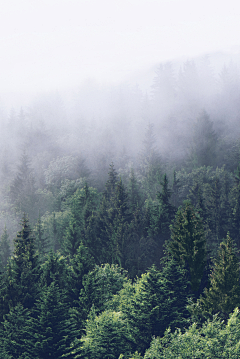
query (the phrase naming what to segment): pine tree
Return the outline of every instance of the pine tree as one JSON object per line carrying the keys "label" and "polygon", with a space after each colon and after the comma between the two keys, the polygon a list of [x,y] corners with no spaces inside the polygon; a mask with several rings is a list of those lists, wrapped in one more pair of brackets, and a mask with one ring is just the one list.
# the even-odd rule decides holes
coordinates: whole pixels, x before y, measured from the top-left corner
{"label": "pine tree", "polygon": [[170,327],[173,332],[177,328],[184,328],[188,323],[189,312],[186,309],[188,297],[187,295],[189,284],[186,273],[186,270],[181,267],[172,257],[167,255],[162,260],[161,277],[162,281],[162,285],[166,294],[165,298],[169,298],[168,306],[168,315],[166,319],[165,324],[166,328]]}
{"label": "pine tree", "polygon": [[226,239],[221,243],[218,255],[214,262],[214,266],[210,278],[210,287],[204,291],[204,295],[200,298],[198,302],[203,311],[203,315],[211,315],[220,312],[223,318],[226,320],[228,316],[236,307],[240,305],[240,288],[239,277],[240,271],[236,248],[234,246],[229,234],[228,234]]}
{"label": "pine tree", "polygon": [[30,359],[35,356],[34,343],[34,334],[33,330],[32,319],[30,311],[24,308],[19,302],[16,306],[11,309],[9,313],[5,315],[4,320],[2,324],[1,337],[1,349],[0,358],[6,359],[11,358],[26,359]]}
{"label": "pine tree", "polygon": [[142,206],[143,201],[139,188],[136,176],[135,175],[133,169],[131,169],[131,172],[128,185],[128,191],[129,205],[131,213],[133,213],[139,208]]}
{"label": "pine tree", "polygon": [[28,155],[24,152],[21,157],[21,161],[18,167],[18,171],[10,187],[10,198],[14,203],[18,212],[23,213],[28,213],[31,219],[32,220],[36,218],[36,206],[37,198],[35,192],[35,180],[33,171],[31,167],[30,162]]}
{"label": "pine tree", "polygon": [[65,233],[63,245],[63,251],[65,255],[69,255],[72,258],[77,252],[77,250],[82,240],[81,231],[77,222],[73,215],[70,219],[68,226]]}
{"label": "pine tree", "polygon": [[46,258],[45,262],[42,265],[41,286],[42,288],[50,286],[53,281],[61,290],[65,288],[66,290],[70,285],[69,279],[70,275],[70,269],[68,265],[67,266],[67,261],[65,257],[60,254],[59,252],[55,253],[52,251],[50,251]]}
{"label": "pine tree", "polygon": [[25,214],[21,222],[22,228],[18,233],[14,241],[14,250],[13,255],[7,267],[5,279],[6,280],[4,297],[11,308],[18,303],[22,304],[24,308],[31,309],[33,306],[39,294],[39,286],[40,270],[38,257],[35,251],[35,239],[32,234],[28,219]]}
{"label": "pine tree", "polygon": [[87,322],[86,329],[86,335],[82,337],[81,342],[81,346],[79,349],[80,355],[75,357],[77,358],[101,359],[106,358],[121,358],[120,354],[123,353],[129,358],[130,353],[131,349],[131,342],[132,340],[127,321],[123,316],[121,312],[109,311],[103,311],[100,315],[96,316],[93,310]]}
{"label": "pine tree", "polygon": [[180,303],[180,313],[175,317],[177,310],[176,306],[177,304],[177,294],[181,293],[181,294],[180,301],[183,294],[182,292],[185,286],[183,282],[181,290],[179,286],[179,293],[173,294],[170,282],[172,278],[165,275],[163,277],[159,269],[158,271],[154,265],[147,272],[141,276],[134,286],[134,292],[125,304],[121,309],[127,318],[131,329],[135,344],[133,348],[143,354],[146,349],[149,345],[153,336],[162,336],[167,328],[172,325],[173,329],[178,322],[183,312],[182,303]]}
{"label": "pine tree", "polygon": [[77,332],[69,312],[69,306],[67,305],[67,301],[65,297],[64,291],[60,290],[59,286],[53,281],[50,285],[43,290],[41,297],[37,304],[36,311],[37,317],[35,327],[36,325],[36,335],[37,339],[35,345],[35,354],[38,359],[61,359],[64,355],[70,358],[74,357],[70,354],[74,348],[73,343],[77,336]]}
{"label": "pine tree", "polygon": [[167,246],[168,250],[179,265],[181,265],[188,270],[192,290],[196,295],[200,287],[206,265],[206,243],[203,225],[200,217],[193,207],[190,202],[186,202],[184,206],[180,207],[176,215],[175,222],[171,227],[172,231],[171,238]]}
{"label": "pine tree", "polygon": [[166,174],[165,174],[161,183],[162,187],[161,191],[157,193],[157,202],[154,207],[153,205],[152,212],[150,230],[150,236],[154,236],[153,237],[156,243],[156,246],[154,262],[159,267],[160,259],[163,255],[163,248],[165,241],[170,239],[171,232],[170,231],[170,225],[174,217],[175,212],[175,208],[173,206],[170,202],[171,195],[172,193],[168,185],[168,179]]}
{"label": "pine tree", "polygon": [[234,176],[235,184],[234,189],[233,187],[234,201],[235,202],[234,204],[232,216],[232,234],[235,241],[237,244],[239,250],[240,248],[240,166],[238,166]]}
{"label": "pine tree", "polygon": [[44,231],[42,221],[39,212],[39,215],[37,223],[34,230],[36,241],[36,249],[38,253],[40,261],[41,260],[43,260],[49,248],[49,242],[47,238],[44,234]]}
{"label": "pine tree", "polygon": [[168,179],[166,174],[164,174],[163,179],[162,183],[161,181],[162,188],[161,192],[157,192],[157,198],[159,202],[158,211],[156,215],[155,222],[155,231],[157,231],[164,239],[165,240],[170,238],[170,231],[169,227],[174,217],[175,212],[175,208],[173,206],[170,202],[170,200],[172,193],[168,186]]}
{"label": "pine tree", "polygon": [[10,250],[10,246],[8,238],[9,236],[7,230],[6,225],[5,225],[2,236],[1,235],[0,247],[1,265],[3,271],[6,266],[11,253]]}

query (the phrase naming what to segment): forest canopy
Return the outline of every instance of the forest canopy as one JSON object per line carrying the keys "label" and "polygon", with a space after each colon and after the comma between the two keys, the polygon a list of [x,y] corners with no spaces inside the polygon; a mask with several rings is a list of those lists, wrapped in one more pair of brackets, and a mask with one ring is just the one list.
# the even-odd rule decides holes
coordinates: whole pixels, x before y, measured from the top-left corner
{"label": "forest canopy", "polygon": [[191,358],[224,357],[235,358],[239,356],[239,319],[240,293],[239,270],[240,228],[240,152],[239,113],[240,79],[234,65],[225,66],[219,74],[214,74],[207,57],[198,61],[186,61],[176,75],[176,65],[169,63],[158,66],[149,95],[144,95],[138,87],[123,86],[103,90],[91,85],[85,89],[80,89],[74,100],[74,105],[65,105],[58,93],[46,100],[40,98],[27,109],[11,110],[9,115],[1,118],[0,205],[0,267],[1,271],[0,298],[0,358],[150,358]]}

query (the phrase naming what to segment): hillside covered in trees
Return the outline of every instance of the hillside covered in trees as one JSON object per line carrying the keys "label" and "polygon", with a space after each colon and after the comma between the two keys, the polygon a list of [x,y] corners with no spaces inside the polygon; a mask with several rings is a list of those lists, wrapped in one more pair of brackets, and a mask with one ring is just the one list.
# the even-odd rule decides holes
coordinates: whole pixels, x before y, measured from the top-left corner
{"label": "hillside covered in trees", "polygon": [[215,74],[207,57],[198,62],[190,61],[183,64],[178,72],[172,63],[159,65],[149,94],[144,94],[138,87],[122,86],[108,89],[89,82],[70,98],[63,98],[58,94],[38,98],[30,107],[18,111],[12,109],[8,115],[1,113],[0,210],[0,266],[1,270],[0,299],[0,358],[87,358],[91,359],[116,358],[238,358],[240,354],[240,313],[239,251],[240,247],[240,78],[235,63],[226,64],[219,73]]}

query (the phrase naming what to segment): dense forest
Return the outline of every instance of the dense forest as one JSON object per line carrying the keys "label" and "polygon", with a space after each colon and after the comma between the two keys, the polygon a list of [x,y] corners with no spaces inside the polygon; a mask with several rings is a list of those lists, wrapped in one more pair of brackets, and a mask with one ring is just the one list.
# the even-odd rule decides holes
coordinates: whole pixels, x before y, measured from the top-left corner
{"label": "dense forest", "polygon": [[0,207],[0,267],[1,271],[0,298],[0,358],[8,359],[57,358],[84,358],[88,359],[119,358],[240,358],[240,313],[239,251],[240,246],[240,76],[235,63],[231,62],[215,74],[208,56],[196,61],[187,61],[178,68],[174,63],[161,64],[158,68],[149,93],[143,93],[140,89],[126,84],[109,88],[89,82],[67,97],[55,93],[39,97],[27,108],[13,109],[6,115],[3,105],[1,112]]}

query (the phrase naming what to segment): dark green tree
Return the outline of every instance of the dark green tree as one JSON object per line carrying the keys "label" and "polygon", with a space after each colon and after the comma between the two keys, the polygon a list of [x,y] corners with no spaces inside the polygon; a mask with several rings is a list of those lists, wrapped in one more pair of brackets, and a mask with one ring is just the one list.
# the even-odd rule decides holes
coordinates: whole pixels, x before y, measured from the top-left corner
{"label": "dark green tree", "polygon": [[27,213],[32,222],[37,218],[37,197],[36,193],[34,173],[31,167],[30,160],[27,154],[24,152],[21,157],[20,165],[18,166],[18,170],[12,183],[10,187],[10,197],[14,204],[17,212],[23,213]]}
{"label": "dark green tree", "polygon": [[158,266],[160,262],[160,258],[163,257],[163,248],[165,241],[170,239],[171,234],[170,229],[170,225],[174,219],[175,209],[171,203],[170,200],[172,192],[169,188],[167,175],[165,174],[163,177],[163,181],[161,182],[162,190],[157,193],[157,200],[155,204],[152,208],[152,215],[150,221],[150,228],[149,234],[154,237],[156,244],[154,263]]}
{"label": "dark green tree", "polygon": [[69,266],[68,266],[66,258],[59,253],[60,252],[55,253],[52,251],[50,251],[46,258],[45,262],[42,265],[41,286],[42,288],[50,286],[53,281],[60,289],[61,290],[65,289],[67,290],[69,288],[70,284],[70,280],[69,280],[71,272]]}
{"label": "dark green tree", "polygon": [[81,340],[81,345],[79,349],[80,354],[77,358],[101,359],[103,358],[107,359],[114,358],[119,358],[122,352],[128,358],[131,350],[131,335],[126,318],[125,319],[121,312],[105,311],[98,315],[97,317],[93,310],[87,322],[85,337],[84,335]]}
{"label": "dark green tree", "polygon": [[14,307],[17,303],[21,303],[24,308],[32,309],[39,294],[39,287],[40,269],[38,256],[35,250],[35,239],[32,234],[28,219],[25,214],[21,222],[22,228],[18,233],[14,241],[14,250],[13,255],[7,267],[5,279],[6,280],[4,297],[8,304],[9,308]]}
{"label": "dark green tree", "polygon": [[121,268],[117,265],[112,265],[106,264],[101,266],[97,266],[84,277],[83,284],[83,288],[80,294],[80,301],[82,308],[86,308],[87,316],[92,306],[95,308],[96,314],[98,314],[108,308],[108,306],[111,301],[112,297],[116,294],[122,289],[124,284],[127,280],[127,272]]}
{"label": "dark green tree", "polygon": [[39,212],[39,216],[36,225],[34,229],[34,232],[36,240],[36,249],[38,253],[39,257],[40,260],[43,261],[49,249],[49,243],[48,239],[45,234],[44,231],[42,220]]}
{"label": "dark green tree", "polygon": [[204,317],[211,317],[213,314],[220,313],[222,317],[226,320],[231,312],[240,305],[240,292],[239,273],[240,275],[239,261],[236,249],[228,233],[226,240],[221,243],[218,255],[214,262],[214,266],[210,276],[210,287],[205,289],[203,296],[199,299],[195,308],[197,309],[201,308],[201,315]]}
{"label": "dark green tree", "polygon": [[9,236],[7,230],[6,225],[5,225],[1,238],[0,245],[0,249],[1,263],[2,269],[3,271],[6,266],[11,253],[10,248],[10,246],[8,238]]}
{"label": "dark green tree", "polygon": [[232,228],[231,233],[237,244],[239,250],[240,248],[240,166],[238,166],[236,171],[235,172],[234,177],[235,183],[233,188],[232,191],[234,199],[233,200],[233,209],[231,219]]}
{"label": "dark green tree", "polygon": [[37,304],[36,311],[37,318],[35,323],[36,329],[35,356],[40,359],[58,359],[63,358],[64,355],[69,358],[73,358],[72,352],[74,348],[74,341],[78,335],[73,321],[69,312],[69,307],[66,300],[64,291],[60,289],[58,285],[53,281],[51,284],[42,291],[41,297]]}
{"label": "dark green tree", "polygon": [[186,202],[183,207],[180,207],[176,215],[175,221],[171,228],[171,239],[168,243],[167,247],[169,251],[178,264],[186,268],[189,274],[189,278],[191,285],[191,289],[196,295],[200,288],[206,264],[206,242],[202,220],[190,202]]}
{"label": "dark green tree", "polygon": [[19,302],[15,307],[11,308],[10,312],[4,316],[4,320],[2,324],[1,337],[1,351],[0,358],[7,359],[13,358],[26,359],[30,359],[35,356],[34,343],[35,339],[34,337],[35,333],[33,331],[32,319],[30,311],[22,306]]}
{"label": "dark green tree", "polygon": [[199,116],[196,122],[195,126],[193,140],[192,161],[195,166],[215,166],[216,162],[217,148],[218,144],[218,140],[217,135],[213,128],[213,123],[210,119],[208,114],[204,110]]}

